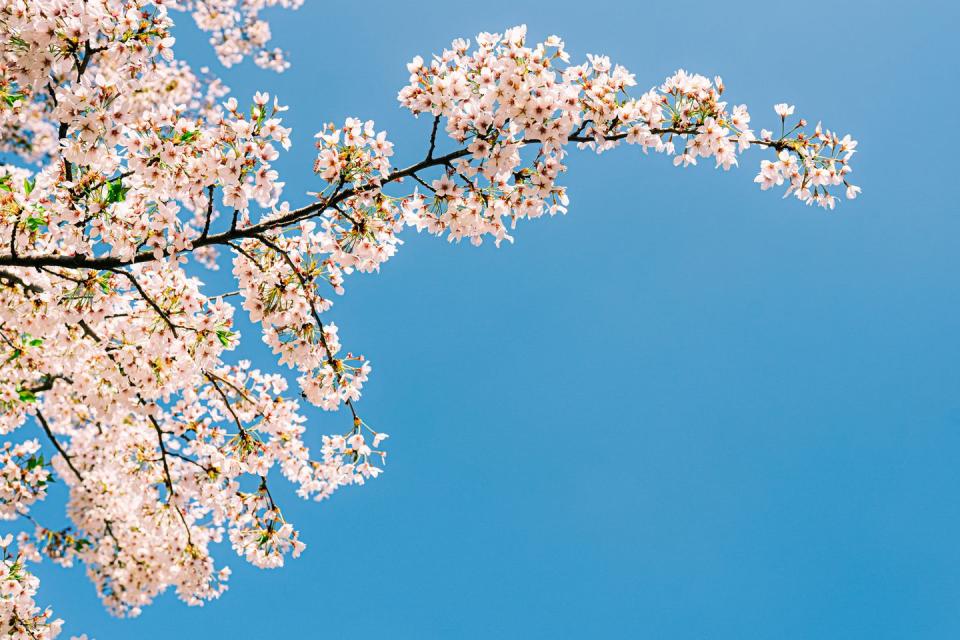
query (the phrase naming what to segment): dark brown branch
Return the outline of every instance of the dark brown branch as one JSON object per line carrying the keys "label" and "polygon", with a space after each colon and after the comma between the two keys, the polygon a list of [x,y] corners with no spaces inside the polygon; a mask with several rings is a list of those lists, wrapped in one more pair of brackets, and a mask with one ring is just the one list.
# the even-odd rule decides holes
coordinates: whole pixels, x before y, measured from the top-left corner
{"label": "dark brown branch", "polygon": [[260,476],[261,481],[259,489],[267,497],[270,508],[275,511],[279,511],[275,501],[269,489],[266,476]]}
{"label": "dark brown branch", "polygon": [[42,381],[37,386],[31,387],[24,387],[24,389],[34,394],[46,391],[51,390],[56,380],[61,379],[66,381],[72,384],[73,381],[67,376],[60,374],[56,374],[52,375],[47,375],[43,376]]}
{"label": "dark brown branch", "polygon": [[119,269],[109,269],[112,273],[116,273],[125,276],[133,285],[137,290],[142,298],[165,322],[170,328],[175,336],[177,336],[177,327],[172,321],[169,316],[147,293],[142,287],[132,273]]}
{"label": "dark brown branch", "polygon": [[81,483],[84,481],[82,475],[73,463],[71,458],[56,438],[40,410],[36,410],[36,416],[48,438],[63,458],[68,466]]}
{"label": "dark brown branch", "polygon": [[220,396],[227,410],[231,415],[241,433],[245,433],[246,429],[243,427],[242,423],[229,402],[228,398],[224,391],[219,386],[215,377],[206,372],[205,371],[205,376],[211,383],[214,388]]}
{"label": "dark brown branch", "polygon": [[34,293],[41,293],[44,289],[37,285],[31,284],[26,282],[17,275],[5,270],[0,270],[0,283],[4,284],[8,286],[13,286],[17,285],[21,287],[26,291]]}
{"label": "dark brown branch", "polygon": [[[233,228],[227,231],[198,238],[193,244],[193,249],[208,246],[226,244],[230,241],[247,238],[253,238],[265,232],[290,225],[311,217],[349,198],[376,189],[376,185],[371,184],[336,192],[330,197],[286,213],[285,215],[242,228]],[[30,256],[0,255],[0,266],[11,266],[30,267],[53,266],[81,269],[109,270],[128,265],[153,261],[158,259],[151,250],[138,253],[133,259],[124,259],[108,256],[101,257],[52,255]],[[397,181],[431,167],[442,166],[451,161],[469,154],[468,149],[461,149],[442,156],[422,161],[391,173],[382,183],[388,183]],[[174,251],[166,250],[160,257],[171,255]]]}
{"label": "dark brown branch", "polygon": [[245,257],[250,261],[262,272],[265,271],[263,267],[257,259],[248,252],[241,246],[232,242],[227,242],[226,244]]}
{"label": "dark brown branch", "polygon": [[196,460],[187,456],[176,451],[168,450],[167,455],[175,457],[184,461],[195,465],[201,469],[208,473],[217,471],[212,467],[208,467]]}
{"label": "dark brown branch", "polygon": [[208,188],[208,203],[203,231],[201,234],[201,238],[207,238],[211,222],[213,212],[214,200],[214,185],[210,185]]}
{"label": "dark brown branch", "polygon": [[352,223],[354,227],[360,227],[360,222],[355,219],[340,207],[339,204],[333,204],[332,207],[342,216],[348,220]]}
{"label": "dark brown branch", "polygon": [[[247,238],[255,238],[264,233],[290,225],[311,217],[354,196],[379,188],[379,185],[369,184],[358,187],[340,190],[340,186],[328,197],[295,210],[289,211],[284,215],[241,228],[236,227],[237,211],[229,231],[199,237],[193,244],[193,249],[207,246],[227,244],[232,241]],[[114,269],[126,265],[153,261],[158,259],[152,251],[140,251],[131,260],[108,256],[94,257],[79,255],[68,256],[58,255],[24,256],[16,255],[0,255],[0,266],[19,266],[24,267],[57,266],[81,269]],[[450,166],[454,160],[470,155],[469,149],[463,148],[441,156],[427,158],[405,168],[393,171],[383,180],[382,184],[392,183],[412,176],[425,169],[441,166]],[[693,135],[697,133],[696,128],[683,129],[669,128],[654,128],[649,131],[655,135],[673,134],[678,135]],[[752,144],[770,147],[778,151],[788,148],[787,141],[753,140]],[[571,142],[588,143],[596,140],[592,137],[574,135],[567,139]],[[617,141],[628,137],[626,132],[602,136],[604,140]],[[171,255],[174,251],[166,248],[160,258]],[[524,140],[530,144],[538,144],[537,140]]]}
{"label": "dark brown branch", "polygon": [[433,157],[433,154],[435,150],[438,127],[441,119],[441,115],[436,115],[433,120],[429,143],[429,148],[425,159],[430,161]]}
{"label": "dark brown branch", "polygon": [[18,212],[11,229],[10,243],[9,244],[11,256],[15,258],[17,257],[17,249],[16,244],[17,236],[17,232],[20,225],[23,211],[22,210]]}
{"label": "dark brown branch", "polygon": [[85,279],[81,279],[75,278],[53,270],[53,269],[46,267],[36,267],[41,270],[57,277],[65,279],[79,285],[85,285],[88,281]]}
{"label": "dark brown branch", "polygon": [[168,491],[167,499],[167,503],[173,506],[185,528],[187,537],[187,546],[188,550],[193,550],[193,546],[190,526],[187,522],[184,514],[174,498],[176,495],[175,489],[167,458],[168,453],[163,440],[163,431],[159,424],[153,416],[148,414],[148,419],[152,424],[157,434],[161,455],[164,474],[164,481]]}
{"label": "dark brown branch", "polygon": [[424,187],[430,191],[435,193],[437,191],[433,187],[428,184],[417,175],[412,175],[413,179]]}

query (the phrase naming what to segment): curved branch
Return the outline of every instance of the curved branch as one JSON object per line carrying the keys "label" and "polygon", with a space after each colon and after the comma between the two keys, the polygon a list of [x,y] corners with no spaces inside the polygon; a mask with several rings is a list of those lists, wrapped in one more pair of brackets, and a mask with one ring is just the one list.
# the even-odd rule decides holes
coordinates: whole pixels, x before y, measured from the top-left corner
{"label": "curved branch", "polygon": [[[220,233],[198,237],[187,251],[211,245],[225,245],[234,240],[256,237],[260,234],[304,220],[338,204],[351,197],[380,188],[373,184],[339,191],[330,197],[289,212],[282,216],[270,219],[245,227],[235,227]],[[0,255],[0,266],[23,267],[60,267],[80,269],[112,270],[128,265],[155,261],[171,255],[174,251],[164,250],[159,257],[152,251],[142,251],[131,259],[125,259],[109,256],[102,257],[50,255],[29,256],[15,255]],[[444,155],[424,160],[389,174],[382,184],[395,182],[428,168],[445,165],[453,160],[466,156],[471,153],[465,148]]]}

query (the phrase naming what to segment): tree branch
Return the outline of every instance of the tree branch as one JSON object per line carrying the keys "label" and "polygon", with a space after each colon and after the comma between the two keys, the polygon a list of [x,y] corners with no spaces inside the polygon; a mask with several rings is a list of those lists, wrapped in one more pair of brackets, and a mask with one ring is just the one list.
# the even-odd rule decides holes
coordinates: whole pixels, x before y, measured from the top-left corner
{"label": "tree branch", "polygon": [[132,273],[119,269],[109,269],[110,272],[119,274],[125,276],[133,285],[137,290],[144,301],[162,318],[172,331],[175,336],[177,336],[177,327],[172,321],[169,316],[147,293],[142,287]]}
{"label": "tree branch", "polygon": [[76,476],[81,483],[85,480],[79,471],[73,463],[71,458],[56,438],[49,426],[49,425],[39,408],[36,412],[36,416],[44,431],[48,438],[63,458],[70,469]]}
{"label": "tree branch", "polygon": [[[349,198],[376,189],[376,185],[365,185],[358,188],[352,188],[337,192],[328,198],[286,213],[285,215],[242,228],[232,228],[227,231],[198,238],[193,243],[192,249],[214,245],[224,245],[231,241],[246,238],[254,238],[260,234],[295,223],[308,218]],[[151,251],[144,251],[137,254],[131,259],[123,259],[111,256],[95,257],[80,255],[37,255],[33,256],[11,255],[0,255],[0,266],[29,267],[55,266],[79,269],[111,270],[128,265],[154,261],[170,255],[175,252],[168,249],[163,252],[159,258]],[[430,167],[442,166],[451,161],[470,154],[467,149],[461,149],[445,155],[422,161],[390,173],[382,184],[395,182]]]}
{"label": "tree branch", "polygon": [[438,128],[441,119],[441,115],[436,115],[433,120],[429,143],[429,148],[425,160],[432,160],[436,145],[436,140]]}

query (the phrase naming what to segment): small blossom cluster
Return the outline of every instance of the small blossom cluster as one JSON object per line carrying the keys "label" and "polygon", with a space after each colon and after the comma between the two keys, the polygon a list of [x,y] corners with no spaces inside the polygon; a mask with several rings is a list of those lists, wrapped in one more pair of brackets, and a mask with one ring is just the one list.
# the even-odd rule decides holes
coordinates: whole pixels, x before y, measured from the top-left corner
{"label": "small blossom cluster", "polygon": [[234,550],[252,564],[260,568],[275,568],[283,566],[285,556],[289,553],[295,558],[301,554],[306,545],[299,540],[298,533],[290,523],[284,521],[281,513],[263,496],[258,493],[241,496],[246,508],[239,522],[242,526],[230,530],[230,541]]}
{"label": "small blossom cluster", "polygon": [[848,135],[841,137],[835,133],[824,129],[819,122],[811,135],[805,131],[806,121],[801,118],[788,132],[786,128],[787,117],[794,113],[795,106],[782,103],[774,106],[775,111],[782,119],[781,135],[775,139],[773,132],[766,130],[761,131],[761,139],[779,150],[776,161],[763,160],[755,181],[764,190],[787,183],[785,197],[791,194],[808,205],[816,204],[825,208],[833,209],[837,203],[836,189],[842,190],[847,199],[855,199],[861,191],[860,187],[849,182],[848,175],[851,171],[850,160],[859,144]]}
{"label": "small blossom cluster", "polygon": [[60,634],[63,623],[61,619],[54,619],[50,608],[41,609],[34,600],[40,581],[27,570],[25,563],[19,555],[13,556],[9,550],[13,538],[9,534],[0,541],[4,557],[0,563],[0,635],[18,640],[51,640]]}
{"label": "small blossom cluster", "polygon": [[245,58],[251,56],[259,67],[282,72],[290,66],[283,51],[277,48],[269,49],[267,44],[271,38],[270,24],[258,16],[262,10],[273,7],[296,9],[302,5],[303,0],[224,0],[175,0],[169,4],[177,9],[191,12],[198,27],[203,31],[210,33],[210,41],[221,63],[228,67],[241,62]]}
{"label": "small blossom cluster", "polygon": [[[327,184],[323,190],[312,195],[323,201],[340,200],[335,208],[328,209],[321,218],[330,263],[338,273],[348,274],[356,270],[363,272],[378,271],[381,265],[395,254],[401,242],[397,235],[403,226],[395,199],[384,194],[381,188],[382,182],[391,178],[389,157],[393,155],[393,145],[386,139],[386,132],[375,130],[373,121],[362,122],[349,117],[341,129],[330,123],[316,135],[319,152],[313,169]],[[337,292],[343,291],[337,282]]]}
{"label": "small blossom cluster", "polygon": [[[466,238],[479,245],[485,236],[491,236],[497,244],[510,239],[507,223],[513,226],[518,219],[567,211],[565,190],[554,183],[564,169],[562,147],[571,128],[579,123],[580,107],[577,89],[559,77],[552,67],[552,60],[566,59],[563,42],[556,38],[532,48],[525,46],[525,27],[516,27],[503,34],[480,34],[477,51],[469,52],[469,41],[459,40],[428,64],[418,56],[408,66],[411,83],[399,92],[400,103],[414,113],[431,113],[438,123],[445,117],[447,133],[458,143],[469,143],[462,155],[446,160],[444,175],[425,186],[433,195],[427,208],[414,203],[404,211],[404,218],[417,227],[438,235],[446,232],[451,241]],[[538,155],[524,162],[521,152],[529,139],[541,142]]]}
{"label": "small blossom cluster", "polygon": [[303,373],[299,380],[304,397],[314,404],[328,410],[335,410],[342,404],[359,398],[361,389],[369,374],[370,366],[363,356],[350,353],[340,356],[341,347],[336,324],[321,322],[320,314],[332,306],[332,301],[323,297],[318,290],[319,283],[326,281],[340,286],[342,269],[332,259],[319,257],[329,252],[332,244],[331,235],[326,229],[317,229],[314,222],[308,221],[299,224],[299,234],[292,239],[280,235],[248,241],[234,259],[234,273],[252,321],[262,323],[264,331],[263,339],[279,357],[280,362]]}
{"label": "small blossom cluster", "polygon": [[376,184],[389,176],[390,166],[389,158],[393,153],[393,144],[386,140],[386,132],[376,132],[372,119],[362,122],[354,118],[347,118],[343,127],[339,128],[332,124],[327,124],[322,131],[316,134],[318,154],[314,164],[314,172],[327,182],[336,185],[352,184],[358,187],[369,183]]}
{"label": "small blossom cluster", "polygon": [[737,153],[747,149],[755,138],[753,132],[749,127],[750,115],[745,105],[738,105],[728,112],[726,102],[719,100],[725,88],[719,76],[712,81],[704,76],[680,70],[660,86],[661,100],[669,128],[678,131],[696,131],[692,134],[679,134],[685,145],[679,155],[674,158],[674,165],[688,166],[697,162],[697,158],[714,158],[717,166],[727,170],[738,164]]}
{"label": "small blossom cluster", "polygon": [[0,520],[14,520],[19,515],[27,513],[30,505],[46,496],[46,488],[51,479],[50,469],[44,464],[43,456],[39,454],[41,447],[38,440],[32,439],[15,445],[6,441],[0,448]]}
{"label": "small blossom cluster", "polygon": [[[338,473],[353,473],[353,481],[363,485],[364,478],[375,478],[383,471],[372,462],[373,456],[377,456],[384,461],[387,453],[377,450],[383,440],[389,437],[386,433],[374,431],[364,422],[356,418],[354,422],[354,430],[346,436],[325,436],[323,442],[323,450],[324,461],[328,466],[334,463],[332,468],[336,469]],[[368,443],[364,435],[364,428],[374,437]],[[344,459],[350,459],[349,463],[344,464]]]}

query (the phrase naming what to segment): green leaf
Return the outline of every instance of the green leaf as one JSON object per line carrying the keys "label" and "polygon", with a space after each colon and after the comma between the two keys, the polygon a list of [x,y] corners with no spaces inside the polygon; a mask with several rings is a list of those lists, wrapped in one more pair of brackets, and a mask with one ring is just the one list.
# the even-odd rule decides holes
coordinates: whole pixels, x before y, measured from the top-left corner
{"label": "green leaf", "polygon": [[37,347],[37,346],[41,346],[43,344],[44,340],[43,338],[32,338],[26,343],[30,346]]}
{"label": "green leaf", "polygon": [[123,186],[122,179],[118,179],[108,183],[107,203],[114,203],[124,201],[129,188]]}
{"label": "green leaf", "polygon": [[229,347],[233,338],[235,334],[234,332],[224,329],[217,329],[217,336],[219,340],[224,347]]}
{"label": "green leaf", "polygon": [[111,274],[108,272],[99,272],[95,282],[96,282],[99,287],[104,294],[109,294],[111,291],[109,280]]}
{"label": "green leaf", "polygon": [[31,194],[35,187],[36,180],[31,180],[24,178],[24,188],[25,194],[29,196]]}
{"label": "green leaf", "polygon": [[38,229],[46,224],[46,220],[43,217],[31,214],[26,220],[25,223],[28,229],[32,231],[37,231]]}
{"label": "green leaf", "polygon": [[180,142],[184,143],[188,143],[193,141],[199,135],[199,131],[193,130],[191,131],[187,131],[180,135]]}
{"label": "green leaf", "polygon": [[18,392],[19,398],[22,402],[31,403],[35,402],[38,399],[35,393],[27,389],[19,389]]}

